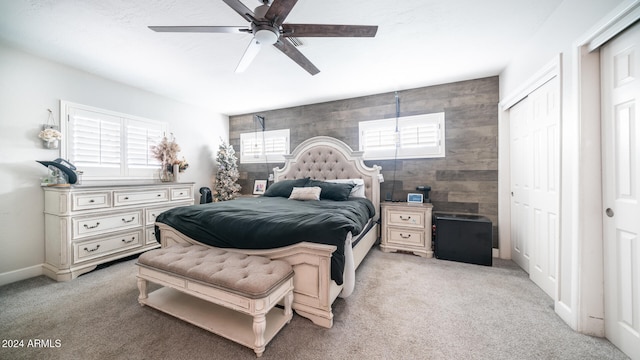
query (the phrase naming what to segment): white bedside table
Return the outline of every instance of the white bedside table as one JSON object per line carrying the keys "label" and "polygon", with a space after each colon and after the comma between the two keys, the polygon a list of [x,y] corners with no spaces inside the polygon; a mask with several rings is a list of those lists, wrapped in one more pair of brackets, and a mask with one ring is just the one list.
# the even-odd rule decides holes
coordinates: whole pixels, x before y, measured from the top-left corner
{"label": "white bedside table", "polygon": [[429,203],[384,202],[381,203],[382,225],[381,242],[380,246],[382,251],[387,252],[405,251],[414,253],[416,255],[429,258],[433,258],[432,239],[431,233],[432,231],[432,211],[433,205]]}

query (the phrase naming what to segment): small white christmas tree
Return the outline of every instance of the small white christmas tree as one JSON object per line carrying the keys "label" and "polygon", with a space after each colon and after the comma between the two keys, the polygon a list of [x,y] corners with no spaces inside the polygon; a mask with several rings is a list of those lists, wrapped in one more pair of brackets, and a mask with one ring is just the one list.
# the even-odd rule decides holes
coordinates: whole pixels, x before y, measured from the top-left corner
{"label": "small white christmas tree", "polygon": [[237,158],[235,155],[235,151],[231,145],[227,145],[224,141],[221,141],[217,156],[218,170],[215,177],[214,189],[212,192],[212,197],[214,202],[230,200],[234,199],[242,187],[236,183],[239,177],[239,173],[237,165]]}

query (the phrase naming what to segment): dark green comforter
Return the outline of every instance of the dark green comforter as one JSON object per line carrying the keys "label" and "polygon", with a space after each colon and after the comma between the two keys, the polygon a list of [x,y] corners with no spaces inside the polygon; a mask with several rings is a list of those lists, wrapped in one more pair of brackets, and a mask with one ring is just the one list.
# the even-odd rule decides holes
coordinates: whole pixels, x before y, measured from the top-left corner
{"label": "dark green comforter", "polygon": [[363,231],[369,219],[375,215],[374,205],[367,199],[358,198],[341,201],[324,200],[316,201],[301,201],[280,197],[260,197],[256,198],[241,198],[230,201],[195,205],[176,208],[163,212],[157,217],[156,221],[170,226],[196,241],[223,248],[260,249],[277,248],[304,241],[334,245],[338,248],[332,256],[331,276],[339,284],[343,283],[344,257],[344,243],[347,233],[357,234]]}

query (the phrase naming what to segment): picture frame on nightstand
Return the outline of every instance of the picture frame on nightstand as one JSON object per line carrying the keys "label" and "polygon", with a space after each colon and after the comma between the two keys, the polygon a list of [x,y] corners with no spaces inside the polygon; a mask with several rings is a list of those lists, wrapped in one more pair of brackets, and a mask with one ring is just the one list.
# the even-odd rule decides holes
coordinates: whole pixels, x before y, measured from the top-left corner
{"label": "picture frame on nightstand", "polygon": [[255,180],[254,184],[253,193],[255,195],[261,195],[265,193],[267,185],[267,180]]}
{"label": "picture frame on nightstand", "polygon": [[408,193],[407,198],[407,203],[423,203],[423,194],[413,193]]}

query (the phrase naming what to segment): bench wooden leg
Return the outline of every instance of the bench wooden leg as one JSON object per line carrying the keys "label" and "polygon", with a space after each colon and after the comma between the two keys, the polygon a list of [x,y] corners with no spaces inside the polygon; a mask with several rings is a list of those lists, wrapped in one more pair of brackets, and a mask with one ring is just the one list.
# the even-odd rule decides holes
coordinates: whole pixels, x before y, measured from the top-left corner
{"label": "bench wooden leg", "polygon": [[137,285],[140,293],[138,298],[140,305],[144,306],[144,302],[143,301],[148,298],[148,286],[147,288],[148,283],[147,280],[138,277],[137,280]]}
{"label": "bench wooden leg", "polygon": [[284,300],[284,306],[285,304],[284,313],[285,315],[288,319],[287,323],[291,323],[290,322],[293,316],[292,307],[293,300],[294,296],[293,294],[293,290],[292,290],[285,295]]}
{"label": "bench wooden leg", "polygon": [[264,335],[266,327],[266,318],[264,314],[260,314],[253,317],[253,330],[255,338],[255,352],[257,357],[261,357],[265,349],[265,342]]}

